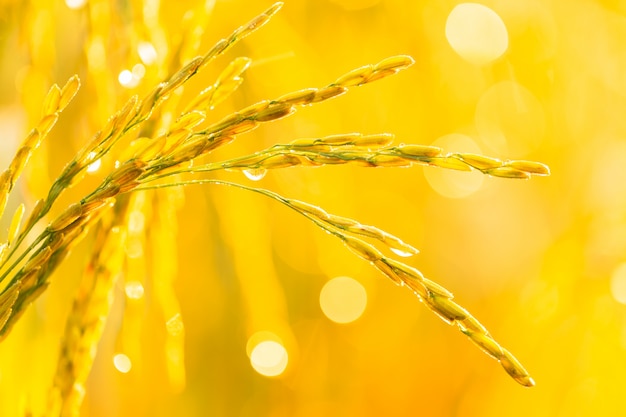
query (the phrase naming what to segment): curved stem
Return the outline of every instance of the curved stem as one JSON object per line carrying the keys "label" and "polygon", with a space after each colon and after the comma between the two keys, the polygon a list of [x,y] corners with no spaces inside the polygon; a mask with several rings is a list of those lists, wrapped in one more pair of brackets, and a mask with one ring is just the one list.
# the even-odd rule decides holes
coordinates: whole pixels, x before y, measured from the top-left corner
{"label": "curved stem", "polygon": [[325,223],[311,215],[301,211],[289,203],[289,200],[282,196],[272,191],[265,189],[247,186],[237,183],[228,181],[212,179],[200,179],[198,180],[193,180],[162,184],[143,186],[136,188],[129,192],[145,191],[150,190],[182,186],[211,184],[222,185],[240,189],[260,194],[275,200],[279,202],[307,218],[319,227],[344,241],[343,235],[334,227]]}

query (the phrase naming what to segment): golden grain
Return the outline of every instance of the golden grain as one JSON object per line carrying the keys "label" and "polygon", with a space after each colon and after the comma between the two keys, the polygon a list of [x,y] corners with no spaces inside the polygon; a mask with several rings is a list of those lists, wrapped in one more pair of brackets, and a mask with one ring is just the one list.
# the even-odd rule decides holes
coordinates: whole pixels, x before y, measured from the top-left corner
{"label": "golden grain", "polygon": [[42,108],[42,116],[52,115],[56,113],[59,106],[61,95],[61,90],[57,84],[53,84],[49,90],[44,100]]}
{"label": "golden grain", "polygon": [[98,189],[88,198],[85,201],[101,200],[114,197],[120,192],[120,185],[113,183],[108,183],[103,187]]}
{"label": "golden grain", "polygon": [[12,172],[9,168],[0,175],[0,219],[4,212],[12,186]]}
{"label": "golden grain", "polygon": [[6,242],[0,244],[0,265],[3,265],[4,261],[4,259],[8,251],[9,247],[9,246]]}
{"label": "golden grain", "polygon": [[27,147],[20,147],[10,164],[9,168],[12,173],[12,182],[14,183],[20,176],[24,168],[28,162],[31,155],[31,148]]}
{"label": "golden grain", "polygon": [[61,90],[61,96],[58,103],[58,111],[60,112],[64,110],[74,97],[80,88],[80,80],[78,76],[74,75],[68,80]]}
{"label": "golden grain", "polygon": [[203,57],[197,57],[192,60],[176,73],[164,84],[159,92],[159,97],[165,97],[182,85],[190,78],[195,75],[198,70],[203,63],[204,59]]}
{"label": "golden grain", "polygon": [[534,380],[530,377],[528,373],[517,359],[506,349],[502,348],[502,355],[500,358],[500,362],[503,367],[508,374],[518,382],[523,385],[527,387],[531,387],[535,385]]}
{"label": "golden grain", "polygon": [[359,147],[364,147],[369,149],[374,148],[388,146],[393,142],[394,138],[394,134],[385,133],[380,134],[364,135],[356,138],[352,141],[351,145]]}
{"label": "golden grain", "polygon": [[387,77],[396,74],[397,70],[380,70],[382,71],[377,71],[372,74],[365,82],[370,83]]}
{"label": "golden grain", "polygon": [[366,65],[352,70],[337,79],[333,84],[335,85],[347,87],[353,86],[357,86],[365,82],[371,75],[375,68],[371,65]]}
{"label": "golden grain", "polygon": [[407,167],[411,166],[411,162],[401,157],[390,155],[374,155],[367,158],[366,161],[369,165],[376,167]]}
{"label": "golden grain", "polygon": [[312,215],[324,221],[329,219],[329,215],[326,211],[319,207],[302,201],[290,199],[286,200],[289,206],[293,207],[299,211],[303,213]]}
{"label": "golden grain", "polygon": [[550,175],[549,167],[544,164],[533,161],[518,160],[514,161],[510,161],[506,163],[506,166],[531,174],[542,176]]}
{"label": "golden grain", "polygon": [[462,332],[467,335],[469,339],[477,345],[484,352],[493,358],[497,360],[502,357],[502,349],[498,343],[487,333],[476,332],[468,330]]}
{"label": "golden grain", "polygon": [[264,169],[274,169],[291,167],[302,164],[300,160],[297,156],[288,154],[277,154],[264,159],[260,162],[260,167]]}
{"label": "golden grain", "polygon": [[39,122],[36,128],[39,132],[42,137],[45,137],[55,125],[58,119],[58,113],[53,113],[55,114],[50,114],[43,117]]}
{"label": "golden grain", "polygon": [[381,258],[372,262],[372,265],[389,278],[397,285],[402,285],[405,283],[399,275],[398,275],[393,267],[389,265],[386,258]]}
{"label": "golden grain", "polygon": [[258,29],[267,23],[275,13],[277,13],[283,5],[283,1],[275,3],[263,13],[257,16],[250,21],[245,25],[239,28],[233,33],[232,38],[238,40],[242,39],[247,36],[254,31]]}
{"label": "golden grain", "polygon": [[82,205],[79,203],[73,203],[53,221],[48,225],[47,230],[51,232],[63,230],[77,220],[81,215],[83,211]]}
{"label": "golden grain", "polygon": [[191,129],[186,128],[182,128],[174,131],[169,132],[166,137],[167,137],[167,144],[168,150],[164,151],[166,154],[170,152],[185,141],[192,133]]}
{"label": "golden grain", "polygon": [[122,184],[129,181],[132,181],[137,178],[143,173],[146,166],[147,166],[147,162],[137,159],[128,160],[118,167],[114,172],[109,175],[109,181],[114,184]]}
{"label": "golden grain", "polygon": [[395,253],[401,252],[407,255],[414,255],[419,253],[419,250],[415,248],[411,245],[403,241],[395,236],[385,232],[383,232],[383,236],[381,240],[384,244],[386,244],[389,248],[393,250],[395,249]]}
{"label": "golden grain", "polygon": [[227,144],[233,141],[235,137],[229,136],[220,136],[209,140],[203,150],[203,153],[207,153],[217,148]]}
{"label": "golden grain", "polygon": [[442,286],[433,281],[430,280],[426,278],[423,278],[421,282],[428,291],[435,294],[442,296],[446,298],[452,298],[454,297],[452,293]]}
{"label": "golden grain", "polygon": [[527,172],[521,171],[510,166],[503,166],[495,168],[484,170],[485,173],[496,177],[514,179],[529,179],[531,175]]}
{"label": "golden grain", "polygon": [[255,121],[260,122],[265,122],[277,120],[284,117],[291,115],[295,112],[295,108],[293,105],[286,103],[276,103],[263,110],[260,110],[256,115],[252,116]]}
{"label": "golden grain", "polygon": [[184,113],[178,118],[170,128],[170,131],[175,131],[179,129],[192,129],[203,122],[206,118],[206,112],[198,110],[192,110],[192,111]]}
{"label": "golden grain", "polygon": [[317,103],[331,99],[339,96],[344,94],[349,90],[345,87],[337,86],[330,86],[325,88],[319,89],[316,92],[314,98],[309,102],[312,104]]}
{"label": "golden grain", "polygon": [[375,71],[397,70],[401,70],[405,69],[409,67],[415,63],[414,59],[410,56],[406,55],[399,55],[386,58],[381,61],[375,65]]}
{"label": "golden grain", "polygon": [[[134,94],[118,112],[107,121],[107,123],[93,140],[98,142],[98,148],[105,148],[111,146],[115,141],[118,135],[126,125],[129,120],[137,114],[136,110],[138,101],[138,97]],[[84,157],[87,158],[89,153],[90,153],[94,150],[95,146],[86,151]],[[151,109],[153,104],[151,103]]]}
{"label": "golden grain", "polygon": [[163,135],[156,138],[140,137],[132,141],[129,146],[121,151],[119,158],[120,160],[139,159],[147,162],[157,157],[161,152],[165,146],[166,142],[166,136]]}
{"label": "golden grain", "polygon": [[[273,101],[263,100],[225,117],[202,131],[196,128],[206,120],[206,113],[236,90],[242,82],[241,74],[251,65],[249,58],[236,58],[220,74],[214,84],[195,97],[184,112],[170,125],[180,94],[171,94],[181,87],[212,59],[226,51],[236,42],[265,24],[283,4],[276,3],[263,13],[237,29],[225,40],[220,41],[205,55],[193,59],[140,100],[133,95],[54,182],[47,199],[38,201],[20,234],[20,224],[24,214],[24,205],[19,206],[12,219],[6,244],[0,246],[0,261],[14,243],[18,245],[35,224],[45,216],[60,193],[80,178],[86,167],[109,152],[122,136],[154,115],[153,119],[140,128],[141,138],[133,140],[116,158],[125,162],[106,177],[102,184],[82,200],[67,207],[10,268],[17,267],[30,255],[22,267],[12,278],[12,285],[0,295],[0,332],[4,335],[25,309],[27,305],[47,288],[50,273],[76,243],[92,229],[105,211],[116,202],[115,211],[97,230],[96,249],[92,256],[89,273],[82,283],[68,321],[55,381],[54,397],[63,403],[62,413],[72,413],[78,410],[84,394],[84,384],[93,360],[92,352],[101,336],[103,318],[109,313],[111,288],[124,260],[126,208],[130,197],[122,194],[140,188],[144,184],[171,174],[233,168],[244,169],[278,169],[299,165],[312,166],[349,163],[370,167],[407,167],[413,164],[426,164],[449,169],[469,171],[473,168],[490,175],[508,178],[527,178],[533,175],[549,175],[549,170],[544,164],[528,161],[503,161],[480,155],[459,153],[443,155],[441,149],[433,146],[405,145],[390,147],[394,135],[386,134],[365,135],[354,133],[293,141],[286,145],[278,145],[255,154],[194,168],[167,169],[196,158],[232,141],[234,136],[254,129],[261,123],[277,120],[295,113],[295,106],[318,103],[346,93],[349,87],[358,86],[384,78],[412,65],[415,60],[405,55],[386,58],[374,65],[367,65],[351,70],[326,87],[305,89],[286,94]],[[452,299],[453,293],[425,277],[417,269],[385,256],[374,246],[360,238],[375,239],[397,253],[416,254],[417,250],[391,234],[348,218],[332,215],[314,205],[281,197],[267,190],[230,184],[269,196],[299,212],[323,229],[342,240],[349,250],[368,262],[397,284],[406,285],[436,314],[449,324],[454,324],[486,353],[500,361],[506,372],[522,385],[531,387],[534,383],[520,363],[491,337],[483,325]],[[60,112],[67,106],[80,87],[80,80],[74,75],[61,90],[55,83],[43,103],[43,116],[37,127],[30,132],[6,171],[0,177],[0,216],[15,181],[27,163],[31,153],[54,125]],[[162,112],[154,111],[161,103],[166,107]]]}
{"label": "golden grain", "polygon": [[314,139],[314,143],[318,143],[317,142],[329,145],[337,146],[348,145],[352,144],[356,140],[362,137],[363,135],[359,133],[349,133],[345,134],[338,134],[326,136],[318,139]]}
{"label": "golden grain", "polygon": [[422,282],[425,279],[423,275],[419,270],[394,259],[386,258],[386,262],[393,268],[396,273],[401,275],[405,282],[416,281]]}
{"label": "golden grain", "polygon": [[370,244],[363,241],[363,240],[345,235],[342,235],[341,237],[346,246],[354,253],[360,257],[364,259],[372,262],[383,258],[383,254]]}
{"label": "golden grain", "polygon": [[203,90],[193,98],[189,102],[184,111],[186,113],[196,110],[201,111],[210,110],[212,105],[213,95],[215,87],[212,85]]}
{"label": "golden grain", "polygon": [[247,119],[236,113],[226,116],[218,122],[211,125],[207,128],[207,132],[215,133],[220,132],[225,129],[233,126]]}
{"label": "golden grain", "polygon": [[497,159],[485,156],[468,153],[464,153],[462,154],[453,154],[452,156],[457,158],[471,166],[476,169],[480,170],[484,170],[501,166],[503,162]]}
{"label": "golden grain", "polygon": [[245,119],[246,118],[254,117],[269,107],[271,103],[269,100],[263,100],[261,101],[246,107],[243,109],[239,110],[236,114],[240,117]]}
{"label": "golden grain", "polygon": [[457,322],[457,324],[462,332],[468,331],[483,333],[488,334],[487,329],[476,319],[470,315],[464,319]]}
{"label": "golden grain", "polygon": [[23,217],[25,210],[25,206],[22,202],[16,210],[14,214],[8,231],[7,244],[10,245],[15,241],[19,233],[20,227]]}
{"label": "golden grain", "polygon": [[9,308],[5,310],[4,311],[0,310],[0,333],[6,324],[12,313],[12,308]]}
{"label": "golden grain", "polygon": [[317,94],[318,90],[317,88],[307,88],[301,90],[295,91],[281,96],[276,99],[276,101],[289,104],[298,105],[307,105],[311,103],[315,98]]}
{"label": "golden grain", "polygon": [[197,157],[203,152],[205,147],[207,143],[203,137],[198,139],[189,141],[176,149],[167,157],[172,160],[174,164],[191,160]]}
{"label": "golden grain", "polygon": [[442,149],[434,146],[418,145],[411,144],[409,145],[402,145],[392,148],[397,151],[406,156],[423,157],[427,158],[439,156],[442,152]]}
{"label": "golden grain", "polygon": [[[10,309],[14,304],[18,296],[21,289],[21,282],[17,281],[3,291],[0,295],[0,312]],[[0,329],[2,329],[2,326],[0,326]]]}
{"label": "golden grain", "polygon": [[250,131],[258,127],[258,122],[254,120],[248,119],[240,121],[230,127],[226,127],[219,131],[220,135],[229,136],[233,136],[245,133]]}
{"label": "golden grain", "polygon": [[249,67],[252,61],[252,60],[246,57],[238,57],[229,63],[229,64],[219,75],[216,82],[218,84],[223,84],[235,79],[239,78]]}
{"label": "golden grain", "polygon": [[427,299],[429,303],[439,312],[446,317],[452,321],[463,320],[470,316],[469,312],[460,306],[456,303],[450,298],[445,297],[433,294]]}
{"label": "golden grain", "polygon": [[439,158],[437,157],[428,159],[427,161],[429,165],[435,166],[437,167],[455,170],[464,171],[471,171],[470,166],[459,160],[455,158],[446,156]]}
{"label": "golden grain", "polygon": [[22,270],[23,272],[27,272],[30,270],[37,269],[41,268],[44,263],[49,259],[52,254],[52,250],[50,247],[44,246],[35,253],[27,262],[24,266]]}
{"label": "golden grain", "polygon": [[362,236],[371,238],[376,239],[382,241],[385,239],[385,232],[375,227],[360,224],[354,220],[346,218],[340,218],[343,220],[341,222],[337,222],[335,218],[337,216],[330,215],[329,222],[340,227],[346,231],[350,233],[357,234]]}
{"label": "golden grain", "polygon": [[30,215],[29,215],[24,227],[24,230],[30,230],[35,223],[41,218],[41,214],[45,207],[45,203],[44,199],[38,199],[34,205]]}
{"label": "golden grain", "polygon": [[36,128],[31,130],[25,140],[24,139],[23,147],[27,147],[33,150],[37,149],[39,146],[41,142],[42,137],[39,131]]}

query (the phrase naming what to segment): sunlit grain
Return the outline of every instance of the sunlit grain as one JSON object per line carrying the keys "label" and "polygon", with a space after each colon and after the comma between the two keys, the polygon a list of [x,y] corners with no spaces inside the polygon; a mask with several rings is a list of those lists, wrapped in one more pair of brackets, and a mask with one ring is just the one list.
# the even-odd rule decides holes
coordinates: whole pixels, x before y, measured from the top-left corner
{"label": "sunlit grain", "polygon": [[[429,168],[424,168],[424,174],[430,186],[438,193],[445,197],[452,198],[464,198],[474,193],[480,189],[484,181],[484,175],[479,172],[467,172]],[[471,153],[481,153],[480,149],[474,140],[468,136],[460,134],[450,134],[439,138],[431,144],[446,150],[453,149],[456,151]]]}

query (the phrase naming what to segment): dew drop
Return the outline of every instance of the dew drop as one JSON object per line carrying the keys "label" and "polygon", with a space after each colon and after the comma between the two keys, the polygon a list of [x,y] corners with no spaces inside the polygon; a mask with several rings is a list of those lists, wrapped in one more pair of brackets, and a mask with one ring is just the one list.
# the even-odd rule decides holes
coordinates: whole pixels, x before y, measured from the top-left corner
{"label": "dew drop", "polygon": [[395,248],[390,248],[391,251],[397,255],[401,257],[409,257],[413,255],[413,253],[411,252],[405,251]]}
{"label": "dew drop", "polygon": [[265,177],[267,170],[262,168],[256,168],[254,169],[248,169],[243,171],[246,177],[253,181],[258,181]]}
{"label": "dew drop", "polygon": [[[89,173],[94,173],[96,172],[100,169],[101,165],[101,159],[98,159],[88,165],[86,171]],[[91,161],[95,158],[97,154],[94,152],[90,152],[88,156],[90,161]]]}

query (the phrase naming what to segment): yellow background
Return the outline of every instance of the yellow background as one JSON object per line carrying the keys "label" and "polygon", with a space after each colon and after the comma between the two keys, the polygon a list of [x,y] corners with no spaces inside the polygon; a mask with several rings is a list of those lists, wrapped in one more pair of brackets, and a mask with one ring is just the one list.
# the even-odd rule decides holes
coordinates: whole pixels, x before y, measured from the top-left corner
{"label": "yellow background", "polygon": [[[290,118],[263,126],[216,153],[215,158],[248,153],[298,138],[351,132],[396,134],[395,143],[431,144],[447,134],[467,134],[484,154],[501,158],[538,160],[551,166],[552,176],[525,181],[485,178],[478,190],[463,198],[447,198],[431,187],[423,172],[440,168],[376,169],[341,166],[276,170],[255,184],[239,173],[220,173],[215,176],[267,188],[391,232],[422,250],[407,262],[456,294],[456,300],[484,323],[497,340],[519,357],[538,384],[530,390],[519,386],[454,328],[442,323],[408,291],[398,287],[301,216],[264,197],[217,186],[188,188],[171,224],[173,254],[166,262],[176,270],[174,289],[185,325],[186,385],[167,376],[165,313],[151,300],[149,287],[142,305],[125,300],[122,283],[89,381],[82,416],[535,416],[623,416],[626,365],[626,307],[617,301],[610,284],[626,257],[626,1],[483,1],[502,18],[508,32],[508,49],[502,57],[481,67],[466,61],[452,49],[445,36],[446,17],[458,2],[442,0],[291,0],[269,24],[221,57],[185,88],[187,99],[211,83],[232,58],[245,55],[254,60],[240,89],[209,117],[213,120],[256,101],[302,88],[325,86],[350,69],[397,54],[413,55],[416,65],[391,78],[351,90],[347,96],[300,110]],[[84,85],[32,162],[7,210],[42,197],[62,167],[132,93],[117,84],[117,73],[139,62],[133,46],[151,30],[162,30],[162,45],[174,44],[184,27],[183,12],[205,6],[194,1],[90,2],[91,9],[102,7],[101,27],[94,27],[85,9],[71,10],[60,1],[4,1],[0,2],[0,165],[4,169],[21,139],[38,119],[43,98],[50,85],[78,73]],[[88,238],[53,276],[53,284],[0,346],[0,415],[15,416],[29,406],[38,415],[44,411],[66,316],[89,251]],[[369,300],[363,316],[351,324],[335,324],[325,317],[318,304],[323,283],[336,276],[352,276],[365,286]],[[199,54],[271,4],[264,1],[229,0],[206,4],[212,9],[200,38]],[[267,379],[254,371],[245,352],[248,338],[259,330],[277,334],[289,352],[289,365],[282,376]],[[86,51],[91,30],[109,33],[105,62],[89,67]],[[128,351],[134,366],[128,374],[116,372],[111,358],[119,351]],[[135,90],[144,93],[170,71],[156,68]],[[140,22],[139,11],[159,10],[156,29]],[[88,180],[65,197],[64,204],[74,201],[95,185]],[[496,144],[484,135],[495,125],[500,128],[507,142]],[[4,214],[3,234],[11,215]]]}

